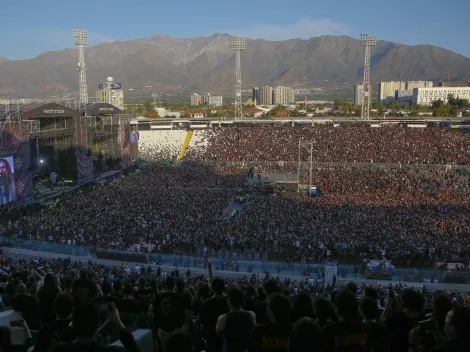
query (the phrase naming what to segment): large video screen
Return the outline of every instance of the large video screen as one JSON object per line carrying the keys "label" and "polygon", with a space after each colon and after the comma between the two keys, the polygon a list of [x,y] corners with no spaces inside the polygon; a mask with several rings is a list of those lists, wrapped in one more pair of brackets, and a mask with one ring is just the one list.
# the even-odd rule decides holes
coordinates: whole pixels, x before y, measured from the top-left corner
{"label": "large video screen", "polygon": [[0,157],[0,205],[2,205],[15,201],[16,196],[15,187],[15,179],[14,174],[15,170],[14,165],[14,159],[11,155],[7,157]]}

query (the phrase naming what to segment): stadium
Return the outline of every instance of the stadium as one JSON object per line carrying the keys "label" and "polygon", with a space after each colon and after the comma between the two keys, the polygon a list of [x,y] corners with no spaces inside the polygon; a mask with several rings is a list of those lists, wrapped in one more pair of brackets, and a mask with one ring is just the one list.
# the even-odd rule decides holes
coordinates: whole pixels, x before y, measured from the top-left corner
{"label": "stadium", "polygon": [[[469,268],[470,198],[470,136],[465,124],[446,121],[397,121],[365,122],[322,120],[263,120],[259,121],[199,120],[161,121],[153,125],[130,119],[119,112],[104,115],[89,108],[86,114],[73,111],[67,117],[65,107],[24,107],[18,111],[18,119],[3,119],[0,162],[3,212],[0,232],[5,263],[19,262],[47,275],[58,269],[65,278],[85,265],[95,280],[109,274],[116,277],[123,275],[137,286],[139,277],[156,280],[158,286],[166,278],[185,277],[185,282],[193,291],[202,285],[204,274],[217,275],[231,282],[250,286],[270,282],[293,292],[304,291],[315,294],[353,280],[375,290],[377,297],[415,287],[425,293],[443,289],[455,300],[465,302],[470,282]],[[41,161],[44,155],[49,155],[50,165],[42,175],[39,167],[29,167]],[[35,115],[35,111],[52,111],[57,117]],[[48,186],[35,187],[34,179]]]}

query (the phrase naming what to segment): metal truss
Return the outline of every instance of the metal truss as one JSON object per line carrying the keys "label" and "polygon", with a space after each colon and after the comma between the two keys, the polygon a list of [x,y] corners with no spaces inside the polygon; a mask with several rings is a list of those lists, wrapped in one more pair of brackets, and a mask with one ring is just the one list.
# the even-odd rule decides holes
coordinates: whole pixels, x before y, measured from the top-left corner
{"label": "metal truss", "polygon": [[313,166],[313,141],[303,141],[299,140],[298,161],[298,195],[306,195],[310,190],[312,186]]}

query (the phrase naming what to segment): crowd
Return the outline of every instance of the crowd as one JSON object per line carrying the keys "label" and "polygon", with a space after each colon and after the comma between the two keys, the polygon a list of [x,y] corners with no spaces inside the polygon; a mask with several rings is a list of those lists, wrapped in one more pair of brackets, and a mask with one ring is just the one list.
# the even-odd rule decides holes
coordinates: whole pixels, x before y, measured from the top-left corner
{"label": "crowd", "polygon": [[208,144],[206,148],[188,149],[187,154],[188,159],[220,161],[225,160],[252,161],[298,161],[299,141],[313,142],[313,157],[315,162],[351,162],[443,164],[453,164],[470,165],[470,139],[468,134],[462,133],[459,129],[443,128],[407,128],[396,126],[375,128],[355,126],[300,126],[294,127],[275,125],[246,126],[215,129],[208,138]]}
{"label": "crowd", "polygon": [[137,327],[152,329],[157,351],[172,352],[226,351],[235,352],[324,352],[357,351],[412,352],[423,351],[446,352],[467,352],[470,348],[470,311],[466,306],[470,299],[465,293],[453,291],[432,291],[425,288],[411,289],[402,284],[373,287],[363,284],[359,286],[353,282],[338,284],[324,285],[320,282],[308,279],[301,281],[266,276],[262,277],[222,278],[212,276],[211,262],[208,262],[208,276],[175,271],[163,274],[159,268],[142,267],[135,270],[119,266],[107,266],[90,262],[75,262],[68,259],[45,259],[37,257],[17,256],[6,253],[0,259],[0,296],[4,310],[13,309],[22,314],[22,319],[11,326],[20,326],[25,332],[22,344],[12,346],[10,326],[0,326],[0,347],[2,351],[119,351],[108,344],[118,338],[126,351],[139,352],[138,345],[130,332]]}
{"label": "crowd", "polygon": [[[343,168],[318,168],[313,171],[314,182],[322,194],[317,198],[282,197],[250,192],[245,169],[230,167],[209,168],[195,163],[184,163],[174,166],[152,166],[136,174],[90,192],[84,192],[62,201],[56,208],[25,217],[3,230],[3,235],[21,238],[89,246],[99,248],[165,253],[197,253],[210,253],[223,249],[258,252],[282,252],[285,258],[296,261],[315,262],[329,257],[338,259],[341,255],[352,256],[364,253],[370,258],[394,260],[394,264],[430,267],[436,262],[459,262],[468,267],[468,238],[470,231],[470,188],[466,175],[455,171],[422,171],[403,169]],[[241,214],[230,220],[224,215],[226,209],[240,189],[248,193]]]}

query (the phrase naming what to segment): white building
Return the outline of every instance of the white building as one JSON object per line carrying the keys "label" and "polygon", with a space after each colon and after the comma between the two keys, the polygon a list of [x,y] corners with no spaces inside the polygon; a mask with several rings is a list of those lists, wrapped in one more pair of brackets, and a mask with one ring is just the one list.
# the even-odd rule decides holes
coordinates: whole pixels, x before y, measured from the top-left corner
{"label": "white building", "polygon": [[212,106],[219,107],[223,106],[223,97],[221,96],[210,96],[209,98],[208,105]]}
{"label": "white building", "polygon": [[[364,86],[362,85],[355,85],[354,88],[354,105],[359,106],[357,105],[362,105],[363,100],[364,96]],[[369,85],[369,94],[373,93],[372,92],[372,85]]]}
{"label": "white building", "polygon": [[111,78],[105,83],[99,84],[98,89],[96,92],[97,101],[100,103],[107,103],[112,105],[116,107],[121,110],[124,110],[124,92],[121,86],[121,83],[115,82]]}
{"label": "white building", "polygon": [[258,103],[258,105],[272,105],[273,103],[273,88],[269,86],[267,86],[260,88],[260,92],[259,90],[260,96],[260,101],[256,103]]}
{"label": "white building", "polygon": [[408,81],[406,85],[406,90],[411,90],[415,88],[433,88],[433,82],[431,81]]}
{"label": "white building", "polygon": [[413,88],[413,105],[422,105],[427,106],[432,105],[433,102],[437,100],[441,100],[445,103],[447,103],[447,99],[450,94],[459,99],[470,100],[470,87],[435,87],[431,88]]}
{"label": "white building", "polygon": [[273,104],[278,105],[285,105],[296,102],[295,101],[295,91],[293,88],[284,86],[278,86],[274,88],[273,100]]}
{"label": "white building", "polygon": [[196,93],[192,93],[190,97],[190,105],[192,106],[196,106],[201,105],[202,101],[202,96]]}
{"label": "white building", "polygon": [[395,97],[395,92],[398,90],[405,90],[406,88],[406,82],[402,81],[383,81],[385,82],[380,82],[378,86],[378,102],[381,103],[385,103],[387,102],[387,98],[390,99],[390,96],[393,100]]}
{"label": "white building", "polygon": [[180,119],[181,113],[180,111],[170,111],[163,107],[160,107],[155,109],[158,114],[158,117],[173,117],[173,116]]}

